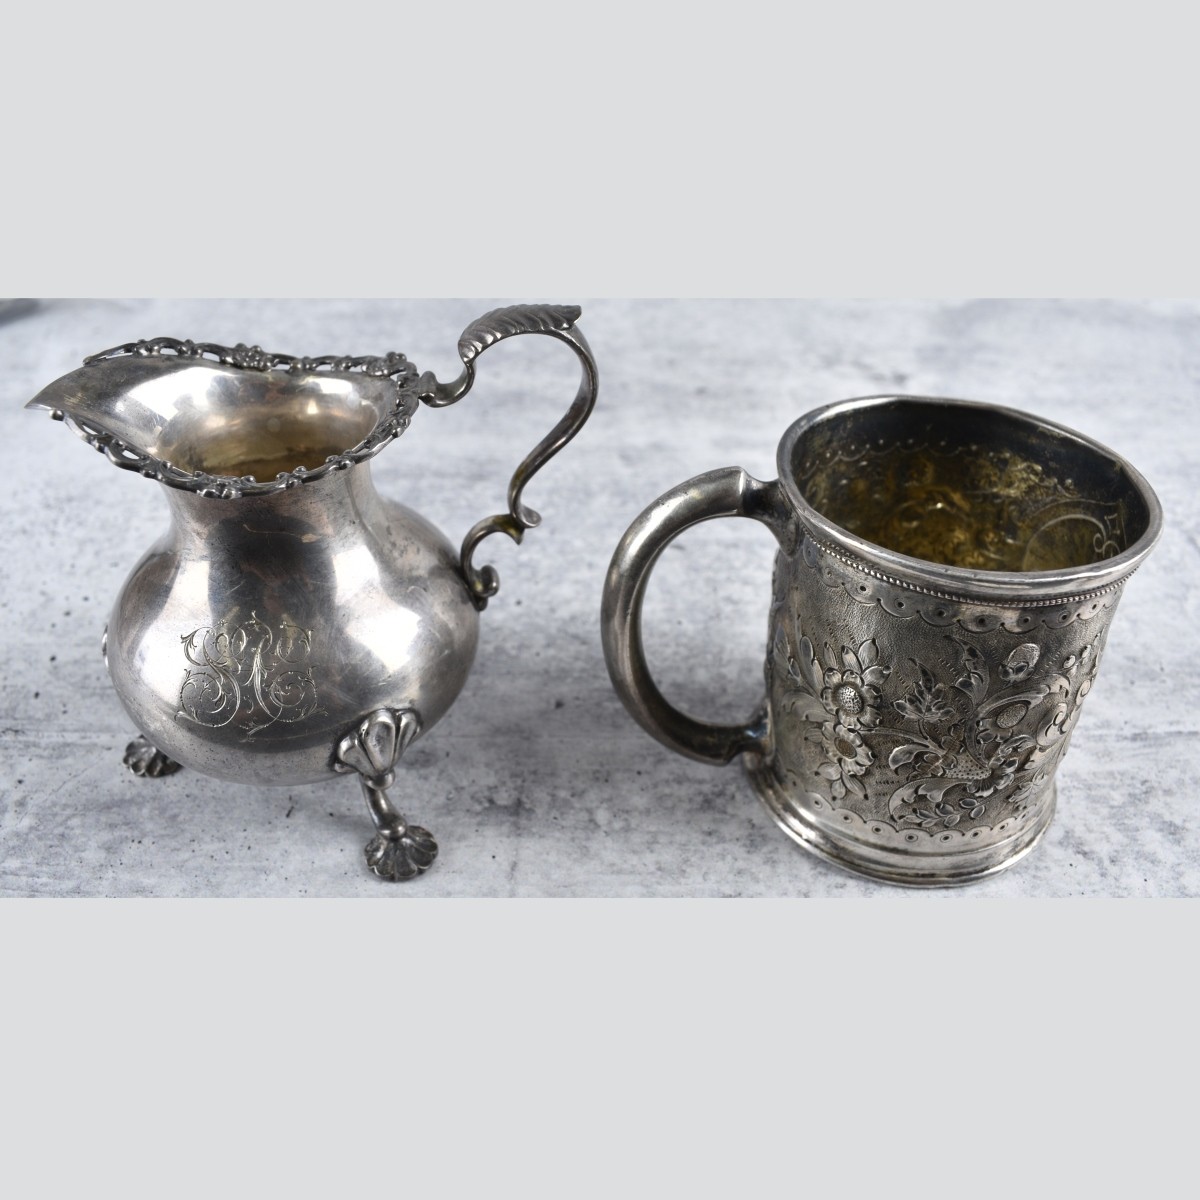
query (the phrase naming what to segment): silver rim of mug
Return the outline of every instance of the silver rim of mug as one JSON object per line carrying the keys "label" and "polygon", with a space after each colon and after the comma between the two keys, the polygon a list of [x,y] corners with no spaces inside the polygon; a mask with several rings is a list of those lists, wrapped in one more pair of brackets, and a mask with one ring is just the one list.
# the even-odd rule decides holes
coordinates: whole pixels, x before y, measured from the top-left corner
{"label": "silver rim of mug", "polygon": [[[781,484],[804,525],[827,544],[896,577],[894,582],[949,599],[1028,607],[1039,600],[1056,601],[1111,590],[1121,585],[1149,555],[1162,533],[1162,506],[1147,480],[1128,461],[1104,445],[1068,427],[1013,408],[978,401],[899,394],[883,394],[835,402],[807,412],[787,429],[779,444],[777,464]],[[955,410],[974,410],[991,421],[998,416],[1021,424],[1045,441],[1066,441],[1126,476],[1146,507],[1146,528],[1125,551],[1094,564],[1052,570],[1020,572],[984,570],[945,565],[906,555],[864,539],[829,519],[806,501],[791,466],[802,439],[818,426],[867,409],[911,404]]]}

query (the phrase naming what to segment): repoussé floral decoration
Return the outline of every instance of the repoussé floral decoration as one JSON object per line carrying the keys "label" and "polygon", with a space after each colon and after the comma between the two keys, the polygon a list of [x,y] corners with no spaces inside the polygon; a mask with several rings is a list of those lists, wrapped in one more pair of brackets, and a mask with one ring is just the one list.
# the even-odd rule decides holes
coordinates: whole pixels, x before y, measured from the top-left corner
{"label": "repouss\u00e9 floral decoration", "polygon": [[[1033,642],[1019,645],[1000,664],[990,664],[975,646],[951,634],[946,639],[954,645],[955,678],[947,685],[925,663],[911,659],[917,675],[911,689],[888,702],[883,690],[894,669],[881,663],[874,638],[855,647],[824,645],[824,662],[797,624],[795,643],[780,629],[772,654],[785,683],[784,709],[814,726],[808,737],[821,748],[822,758],[815,770],[836,805],[869,798],[864,778],[869,768],[883,762],[899,784],[891,789],[886,808],[897,828],[946,829],[983,819],[998,801],[1018,811],[1039,793],[1055,761],[1064,751],[1098,667],[1100,637],[1053,668],[1037,672],[1041,651]],[[1083,677],[1073,698],[1070,693],[1081,672]]]}

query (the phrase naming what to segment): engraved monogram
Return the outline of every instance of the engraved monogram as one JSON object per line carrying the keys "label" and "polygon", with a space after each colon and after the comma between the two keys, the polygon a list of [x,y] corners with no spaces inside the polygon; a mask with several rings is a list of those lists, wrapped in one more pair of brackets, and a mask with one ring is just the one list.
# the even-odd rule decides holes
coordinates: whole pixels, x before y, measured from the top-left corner
{"label": "engraved monogram", "polygon": [[[998,804],[1009,814],[1023,810],[1042,790],[1066,746],[1098,667],[1102,634],[1058,663],[1046,664],[1036,643],[1022,643],[997,662],[964,638],[946,633],[944,661],[934,668],[914,657],[903,668],[882,663],[875,638],[838,650],[826,643],[822,658],[797,621],[794,640],[779,626],[770,664],[783,683],[782,709],[808,723],[802,737],[815,751],[814,787],[836,807],[873,808],[873,819],[887,821],[895,830],[918,828],[931,832],[998,818]],[[887,819],[880,811],[886,796]],[[895,686],[902,673],[907,684]]]}
{"label": "engraved monogram", "polygon": [[214,728],[237,722],[248,738],[278,722],[293,723],[322,712],[318,707],[317,690],[309,660],[311,649],[311,632],[282,621],[276,631],[252,613],[248,622],[199,628],[181,638],[185,655],[191,666],[187,668],[180,688],[176,717]]}

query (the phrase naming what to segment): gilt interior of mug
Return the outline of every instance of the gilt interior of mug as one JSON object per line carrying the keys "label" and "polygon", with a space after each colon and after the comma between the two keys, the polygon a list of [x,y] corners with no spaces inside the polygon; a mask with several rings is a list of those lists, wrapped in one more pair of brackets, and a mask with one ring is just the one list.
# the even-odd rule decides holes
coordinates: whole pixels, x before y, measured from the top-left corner
{"label": "gilt interior of mug", "polygon": [[976,579],[1035,575],[1047,584],[1069,586],[1106,568],[1131,569],[1153,544],[1162,521],[1158,503],[1146,481],[1124,459],[1079,433],[1014,410],[970,402],[917,397],[874,397],[832,405],[809,414],[789,430],[780,449],[781,476],[801,508],[824,532],[853,549],[878,548],[897,562],[916,560],[932,567],[943,577],[960,574]]}

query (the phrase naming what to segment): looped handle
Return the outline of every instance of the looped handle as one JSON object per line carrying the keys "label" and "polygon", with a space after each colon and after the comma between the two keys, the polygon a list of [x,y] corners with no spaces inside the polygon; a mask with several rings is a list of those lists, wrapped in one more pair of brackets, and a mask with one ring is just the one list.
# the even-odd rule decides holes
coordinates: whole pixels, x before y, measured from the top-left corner
{"label": "looped handle", "polygon": [[476,607],[482,611],[499,587],[499,574],[490,564],[476,569],[471,560],[477,544],[492,533],[502,532],[520,544],[525,530],[540,524],[541,515],[521,503],[521,491],[537,471],[577,434],[591,412],[597,395],[598,373],[587,339],[574,326],[582,311],[578,306],[518,305],[493,310],[468,325],[458,341],[458,351],[464,365],[463,372],[449,384],[438,383],[432,372],[424,372],[418,382],[418,399],[432,407],[442,407],[456,402],[468,392],[474,380],[476,359],[485,349],[507,337],[527,333],[544,333],[565,342],[573,348],[582,363],[582,378],[574,400],[565,416],[519,465],[508,488],[509,511],[480,520],[467,534],[461,549],[461,568]]}
{"label": "looped handle", "polygon": [[656,739],[689,758],[722,765],[741,753],[766,751],[767,728],[762,718],[743,725],[721,726],[699,721],[671,706],[655,685],[645,659],[641,631],[642,604],[652,568],[667,545],[683,531],[703,521],[724,517],[746,517],[766,524],[786,551],[792,549],[796,537],[794,516],[778,482],[762,483],[735,466],[706,473],[674,488],[649,506],[632,524],[614,553],[605,583],[601,617],[603,650],[613,685],[631,715]]}

